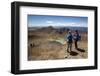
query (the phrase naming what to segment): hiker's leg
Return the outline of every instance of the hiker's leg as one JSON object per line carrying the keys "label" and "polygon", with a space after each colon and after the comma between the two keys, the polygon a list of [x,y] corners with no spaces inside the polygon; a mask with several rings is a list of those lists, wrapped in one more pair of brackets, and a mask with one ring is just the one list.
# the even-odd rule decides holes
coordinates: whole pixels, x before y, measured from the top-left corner
{"label": "hiker's leg", "polygon": [[75,41],[75,49],[79,48],[77,46],[77,41]]}
{"label": "hiker's leg", "polygon": [[67,43],[67,52],[69,52],[69,43]]}
{"label": "hiker's leg", "polygon": [[70,53],[72,50],[72,43],[70,43]]}
{"label": "hiker's leg", "polygon": [[78,47],[77,42],[79,41],[76,41],[76,50]]}

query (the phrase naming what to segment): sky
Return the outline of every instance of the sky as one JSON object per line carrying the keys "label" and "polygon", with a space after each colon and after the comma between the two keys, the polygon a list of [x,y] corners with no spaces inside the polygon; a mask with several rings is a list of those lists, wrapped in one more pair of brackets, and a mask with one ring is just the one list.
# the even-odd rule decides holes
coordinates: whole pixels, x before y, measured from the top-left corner
{"label": "sky", "polygon": [[68,26],[79,27],[88,27],[88,17],[84,17],[70,16],[57,16],[43,15],[28,15],[27,20],[28,18],[28,27],[36,27],[43,26],[43,27],[47,26],[45,27],[50,26],[56,26],[54,27],[59,26],[66,26],[64,27]]}

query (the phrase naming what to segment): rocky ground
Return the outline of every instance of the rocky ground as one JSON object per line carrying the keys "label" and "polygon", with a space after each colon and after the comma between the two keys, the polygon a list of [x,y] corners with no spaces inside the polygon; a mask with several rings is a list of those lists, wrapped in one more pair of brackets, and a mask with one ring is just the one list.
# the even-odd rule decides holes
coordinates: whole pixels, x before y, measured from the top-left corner
{"label": "rocky ground", "polygon": [[[57,33],[53,30],[51,33],[50,30],[45,30],[47,31],[35,31],[29,32],[28,41],[28,60],[49,60],[62,59],[66,59],[64,58],[69,59],[83,59],[88,57],[88,52],[87,43],[87,39],[82,39],[79,43],[78,41],[79,49],[76,50],[74,47],[74,43],[73,45],[72,52],[68,53],[66,49],[67,45],[67,44],[64,38],[65,34],[66,33],[62,34]],[[85,38],[86,34],[85,36],[83,32],[82,34],[83,38]]]}

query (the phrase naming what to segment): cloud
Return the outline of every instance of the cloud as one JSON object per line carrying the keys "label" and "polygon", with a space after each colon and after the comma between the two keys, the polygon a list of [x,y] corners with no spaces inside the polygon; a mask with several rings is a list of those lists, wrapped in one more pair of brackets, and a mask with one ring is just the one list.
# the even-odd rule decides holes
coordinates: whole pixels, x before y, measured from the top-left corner
{"label": "cloud", "polygon": [[68,22],[70,23],[65,23],[61,25],[68,26],[75,26],[77,24],[73,22]]}
{"label": "cloud", "polygon": [[[79,24],[72,22],[66,23],[56,22],[56,23],[52,21],[46,21],[46,23],[51,25],[54,26],[77,26]],[[46,24],[46,26],[47,26],[47,25]]]}
{"label": "cloud", "polygon": [[51,23],[51,25],[56,26],[65,26],[66,28],[66,26],[79,27],[87,27],[87,24],[83,23],[70,22],[66,23],[62,23],[58,22],[60,23]]}
{"label": "cloud", "polygon": [[74,27],[87,27],[88,24],[87,23],[79,22],[64,22],[66,23],[62,22],[55,22],[48,20],[49,21],[45,21],[47,22],[43,24],[39,24],[31,25],[32,26],[44,26],[42,27],[49,26],[56,26],[54,27],[58,26],[62,26],[65,27],[69,26]]}
{"label": "cloud", "polygon": [[54,22],[52,21],[48,21],[50,20],[46,21],[46,23],[51,24]]}
{"label": "cloud", "polygon": [[73,22],[66,23],[62,23],[58,22],[60,23],[51,23],[51,25],[58,26],[76,26],[78,24]]}

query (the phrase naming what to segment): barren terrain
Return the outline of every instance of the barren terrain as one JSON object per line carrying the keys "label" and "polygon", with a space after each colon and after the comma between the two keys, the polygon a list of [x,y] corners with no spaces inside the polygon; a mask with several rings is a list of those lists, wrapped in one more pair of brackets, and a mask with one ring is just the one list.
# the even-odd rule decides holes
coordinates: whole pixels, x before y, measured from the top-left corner
{"label": "barren terrain", "polygon": [[59,30],[52,28],[54,27],[46,27],[48,28],[44,28],[33,30],[28,31],[28,60],[47,60],[62,59],[83,59],[88,57],[88,49],[87,45],[88,47],[87,43],[88,45],[87,41],[88,43],[87,38],[87,32],[79,32],[81,35],[81,41],[78,42],[79,48],[77,51],[74,47],[74,43],[73,46],[72,51],[73,52],[69,53],[66,51],[67,45],[65,38],[65,34],[68,32],[65,30],[62,32],[57,31]]}

